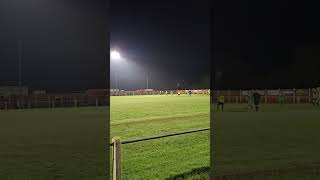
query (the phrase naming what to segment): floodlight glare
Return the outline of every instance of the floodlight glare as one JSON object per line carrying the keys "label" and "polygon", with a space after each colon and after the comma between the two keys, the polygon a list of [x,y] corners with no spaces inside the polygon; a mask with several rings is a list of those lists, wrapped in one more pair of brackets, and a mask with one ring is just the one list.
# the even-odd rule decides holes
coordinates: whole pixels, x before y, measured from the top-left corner
{"label": "floodlight glare", "polygon": [[120,58],[120,53],[119,53],[116,51],[112,51],[110,54],[110,58],[116,60],[120,59],[121,57]]}

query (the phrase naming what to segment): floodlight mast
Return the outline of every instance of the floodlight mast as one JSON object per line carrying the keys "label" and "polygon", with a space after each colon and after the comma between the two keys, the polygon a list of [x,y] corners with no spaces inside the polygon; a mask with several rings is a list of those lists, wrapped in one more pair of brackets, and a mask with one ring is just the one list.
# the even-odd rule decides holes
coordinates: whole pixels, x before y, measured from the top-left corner
{"label": "floodlight mast", "polygon": [[20,40],[18,42],[18,80],[19,96],[19,108],[21,108],[21,106],[23,103],[23,98],[22,81],[22,68],[23,52],[23,42],[24,41]]}
{"label": "floodlight mast", "polygon": [[117,72],[115,72],[115,77],[116,89],[118,89],[118,80],[117,75],[118,77]]}
{"label": "floodlight mast", "polygon": [[18,66],[18,70],[19,76],[18,74],[19,79],[18,80],[18,85],[20,89],[22,86],[22,47],[23,49],[22,45],[22,41],[20,39],[18,42],[18,62],[19,60]]}
{"label": "floodlight mast", "polygon": [[[115,50],[114,50],[110,52],[110,59],[114,61],[117,61],[121,59],[120,53]],[[118,89],[118,76],[116,71],[115,73],[115,77],[116,89]]]}
{"label": "floodlight mast", "polygon": [[147,74],[147,89],[149,89],[149,76]]}

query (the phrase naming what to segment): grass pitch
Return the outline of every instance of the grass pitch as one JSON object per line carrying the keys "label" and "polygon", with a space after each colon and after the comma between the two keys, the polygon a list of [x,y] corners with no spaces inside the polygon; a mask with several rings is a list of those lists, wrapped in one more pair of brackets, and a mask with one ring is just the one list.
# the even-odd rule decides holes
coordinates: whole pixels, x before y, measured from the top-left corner
{"label": "grass pitch", "polygon": [[106,134],[106,120],[107,112],[106,108],[66,108],[44,109],[16,110],[4,110],[0,111],[0,180],[23,180],[28,179],[37,180],[84,179],[93,180],[97,179],[101,180],[106,178],[105,166],[107,158],[105,153],[107,146],[107,140],[104,138]]}
{"label": "grass pitch", "polygon": [[[320,110],[308,104],[288,105],[283,109],[277,104],[262,105],[261,112],[248,112],[246,104],[226,104],[224,112],[214,113],[214,127],[210,127],[214,132],[215,141],[211,159],[214,159],[214,179],[253,180],[319,179],[320,175]],[[54,109],[39,109],[0,111],[0,180],[48,179],[105,179],[105,164],[107,156],[105,152],[107,141],[104,137],[106,132],[105,126],[107,113],[106,108],[58,108]],[[209,127],[209,96],[136,96],[134,97],[111,97],[111,136],[120,136],[123,140],[146,137],[180,131],[205,127]],[[123,179],[195,179],[208,178],[209,166],[209,132],[196,133],[131,144],[122,145],[123,161]]]}
{"label": "grass pitch", "polygon": [[215,179],[250,180],[282,180],[297,179],[301,180],[314,179],[320,179],[320,132],[320,110],[309,104],[285,105],[287,106],[282,108],[277,104],[262,104],[261,112],[247,112],[247,106],[244,104],[226,104],[224,112],[219,112],[214,114],[214,127],[212,127],[215,139],[212,159],[214,160],[214,167]]}
{"label": "grass pitch", "polygon": [[[176,96],[164,96],[149,96],[111,97],[111,137],[119,136],[123,140],[142,138],[188,130],[209,127],[209,117],[210,113],[209,96],[201,95],[194,95],[190,97],[186,95]],[[132,180],[137,179],[199,179],[208,177],[210,156],[209,145],[209,131],[195,133],[165,138],[148,141],[122,145],[122,155],[123,179],[128,179]]]}

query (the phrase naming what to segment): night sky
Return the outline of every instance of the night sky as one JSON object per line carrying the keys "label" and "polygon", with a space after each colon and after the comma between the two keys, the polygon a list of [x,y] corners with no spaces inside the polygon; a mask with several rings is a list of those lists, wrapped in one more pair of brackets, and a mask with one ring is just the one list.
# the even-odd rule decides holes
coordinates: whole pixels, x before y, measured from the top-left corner
{"label": "night sky", "polygon": [[13,85],[18,85],[18,42],[23,41],[23,85],[29,86],[32,89],[44,89],[50,91],[81,91],[90,88],[104,88],[108,87],[109,54],[108,19],[108,4],[106,0],[96,0],[92,1],[84,0],[30,0],[26,1],[18,0],[0,0],[0,7],[0,86]]}
{"label": "night sky", "polygon": [[115,88],[115,74],[118,73],[118,87],[124,89],[131,89],[146,88],[147,74],[150,78],[149,83],[149,88],[170,89],[176,89],[179,81],[180,88],[195,88],[200,87],[205,88],[209,88],[210,81],[209,77],[210,73],[210,9],[207,1],[189,0],[154,1],[146,0],[133,1],[131,0],[111,0],[111,32],[110,36],[111,40],[110,44],[111,48],[119,51],[125,60],[121,62],[111,62],[111,87]]}
{"label": "night sky", "polygon": [[316,3],[300,1],[296,3],[292,1],[225,1],[221,2],[216,2],[212,4],[212,32],[212,80],[214,88],[234,89],[243,88],[309,88],[319,85],[320,71],[319,72],[320,62],[320,12]]}
{"label": "night sky", "polygon": [[[107,8],[108,1],[102,0],[89,1],[85,0],[31,0],[27,2],[16,0],[1,0],[0,5],[0,86],[18,85],[18,41],[23,41],[23,84],[35,89],[45,89],[51,91],[80,91],[89,88],[107,88],[109,83],[109,63],[111,67],[111,86],[114,87],[115,75],[117,71],[119,88],[130,89],[146,88],[146,76],[149,75],[149,87],[165,89],[170,88],[176,88],[179,81],[181,88],[188,88],[209,87],[210,59],[212,60],[213,84],[216,88],[229,88],[233,89],[244,88],[307,88],[319,85],[320,45],[320,12],[317,5],[309,2],[273,1],[264,2],[250,1],[222,1],[213,3],[210,17],[210,10],[206,1],[189,0],[185,1],[175,0],[169,2],[141,0],[137,1],[123,0],[112,0],[110,13]],[[124,60],[120,62],[109,62],[109,42],[112,49],[117,49],[121,54]],[[109,22],[107,14],[111,15]]]}

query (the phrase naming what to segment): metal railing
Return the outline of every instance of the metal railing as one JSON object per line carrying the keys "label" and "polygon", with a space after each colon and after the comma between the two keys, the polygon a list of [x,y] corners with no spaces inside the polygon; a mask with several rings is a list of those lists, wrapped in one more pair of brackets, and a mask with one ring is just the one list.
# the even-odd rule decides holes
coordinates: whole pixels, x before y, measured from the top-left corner
{"label": "metal railing", "polygon": [[207,131],[211,129],[209,128],[200,128],[202,129],[198,129],[185,131],[173,133],[161,135],[151,137],[135,139],[123,141],[122,142],[120,138],[114,138],[112,139],[112,143],[110,143],[110,146],[113,147],[113,180],[121,180],[121,145],[123,144],[127,144],[139,142],[146,141],[163,138],[176,136],[193,133]]}
{"label": "metal railing", "polygon": [[[133,139],[131,140],[121,141],[121,144],[126,144],[138,142],[151,140],[155,139],[159,139],[161,138],[174,136],[186,134],[198,132],[210,130],[210,128],[201,128],[203,129],[199,129],[193,130],[185,131],[174,133],[167,134],[163,135],[156,136],[145,138]],[[110,143],[110,146],[113,146],[113,143]]]}

